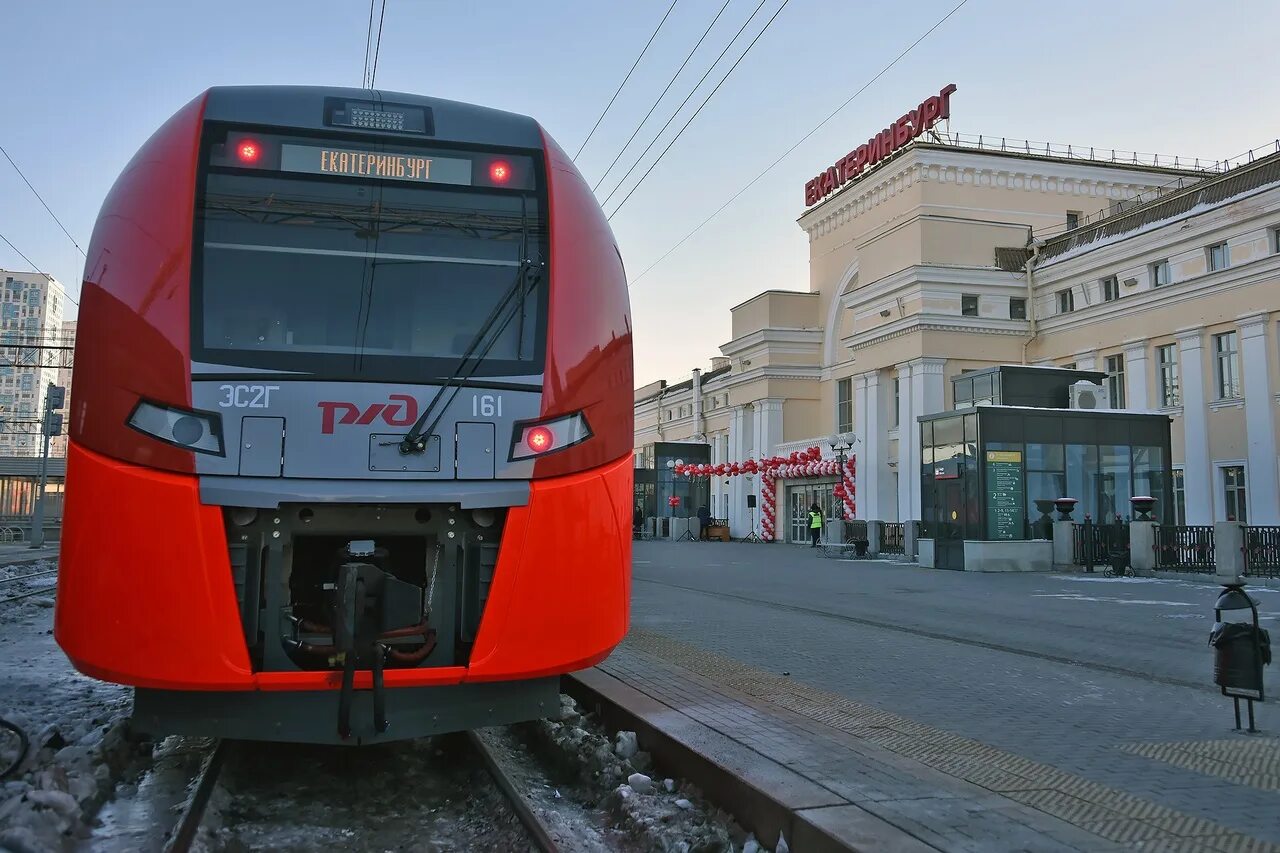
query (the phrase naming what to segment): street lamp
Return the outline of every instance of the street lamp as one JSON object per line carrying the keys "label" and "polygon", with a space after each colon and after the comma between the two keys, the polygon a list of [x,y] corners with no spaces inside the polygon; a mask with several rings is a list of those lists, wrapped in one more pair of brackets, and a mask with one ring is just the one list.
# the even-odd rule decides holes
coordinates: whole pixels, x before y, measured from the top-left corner
{"label": "street lamp", "polygon": [[[837,457],[837,467],[839,480],[842,492],[845,479],[845,472],[846,452],[851,450],[857,439],[853,432],[846,432],[831,435],[828,439],[828,443]],[[845,503],[842,496],[840,502],[840,521],[845,521]]]}

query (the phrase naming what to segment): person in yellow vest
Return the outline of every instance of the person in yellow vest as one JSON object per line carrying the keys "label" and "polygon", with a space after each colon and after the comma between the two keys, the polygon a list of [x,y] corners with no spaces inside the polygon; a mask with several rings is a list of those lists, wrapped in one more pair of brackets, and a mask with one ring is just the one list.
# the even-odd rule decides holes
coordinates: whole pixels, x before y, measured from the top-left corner
{"label": "person in yellow vest", "polygon": [[818,548],[823,524],[823,518],[819,505],[815,502],[808,511],[809,529],[811,540],[811,547]]}

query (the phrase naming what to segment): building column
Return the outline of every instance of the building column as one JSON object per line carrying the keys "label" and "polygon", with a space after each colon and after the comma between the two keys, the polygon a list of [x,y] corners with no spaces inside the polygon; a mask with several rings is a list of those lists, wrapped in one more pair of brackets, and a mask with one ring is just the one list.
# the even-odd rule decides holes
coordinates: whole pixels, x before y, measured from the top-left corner
{"label": "building column", "polygon": [[[729,508],[727,514],[730,526],[731,537],[739,538],[747,533],[749,525],[749,514],[747,510],[745,496],[747,492],[746,484],[742,476],[729,477]],[[745,459],[745,440],[746,414],[744,406],[736,406],[733,410],[728,433],[729,437],[729,462],[742,463]]]}
{"label": "building column", "polygon": [[757,456],[764,457],[775,455],[777,445],[783,442],[783,400],[778,398],[767,398],[756,401],[756,446]]}
{"label": "building column", "polygon": [[1213,523],[1213,479],[1210,467],[1207,417],[1208,411],[1205,396],[1203,339],[1202,328],[1176,330],[1179,350],[1179,363],[1184,424],[1184,476],[1186,520],[1189,525],[1204,525]]}
{"label": "building column", "polygon": [[854,515],[855,519],[883,519],[879,502],[879,491],[881,484],[882,437],[879,428],[879,373],[860,373],[854,377],[854,433],[859,439],[850,452],[858,455],[858,464],[854,482],[856,511]]}
{"label": "building column", "polygon": [[[920,358],[908,363],[911,369],[910,398],[910,420],[901,423],[899,429],[900,491],[909,494],[908,513],[900,516],[904,520],[919,520],[921,516],[921,457],[920,428],[916,418],[944,410],[944,397],[943,384],[945,360],[936,358]],[[905,442],[909,455],[904,466],[902,459],[902,448]]]}
{"label": "building column", "polygon": [[896,364],[896,377],[899,381],[898,478],[898,519],[903,522],[917,518],[917,513],[912,508],[913,482],[917,483],[915,490],[919,489],[919,466],[913,462],[911,449],[913,432],[918,443],[918,428],[915,424],[913,410],[913,396],[911,392],[911,381],[912,367],[910,363]]}
{"label": "building column", "polygon": [[1240,357],[1243,373],[1247,445],[1247,522],[1254,525],[1280,525],[1280,478],[1277,473],[1277,453],[1273,396],[1271,388],[1270,367],[1266,335],[1267,313],[1260,313],[1239,318],[1241,345]]}
{"label": "building column", "polygon": [[1151,406],[1148,394],[1148,377],[1147,342],[1143,341],[1130,341],[1125,343],[1124,354],[1126,383],[1127,409],[1146,410]]}

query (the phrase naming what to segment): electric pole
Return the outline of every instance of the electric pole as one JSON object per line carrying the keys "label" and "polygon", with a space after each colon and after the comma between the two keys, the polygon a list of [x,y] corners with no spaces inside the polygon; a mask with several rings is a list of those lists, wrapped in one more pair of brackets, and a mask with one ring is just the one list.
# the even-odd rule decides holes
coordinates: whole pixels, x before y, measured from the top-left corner
{"label": "electric pole", "polygon": [[36,494],[32,521],[31,548],[41,548],[44,543],[44,508],[50,440],[52,436],[61,434],[63,423],[63,415],[55,413],[65,404],[65,387],[49,384],[47,388],[43,416],[41,423],[42,449],[38,490]]}

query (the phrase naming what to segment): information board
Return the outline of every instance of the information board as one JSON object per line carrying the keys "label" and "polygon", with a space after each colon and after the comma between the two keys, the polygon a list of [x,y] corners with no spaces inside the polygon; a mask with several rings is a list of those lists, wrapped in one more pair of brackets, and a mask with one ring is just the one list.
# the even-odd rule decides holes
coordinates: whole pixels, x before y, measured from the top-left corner
{"label": "information board", "polygon": [[1025,492],[1022,451],[987,451],[985,459],[986,469],[986,532],[988,540],[1011,540],[1023,538],[1025,523]]}

